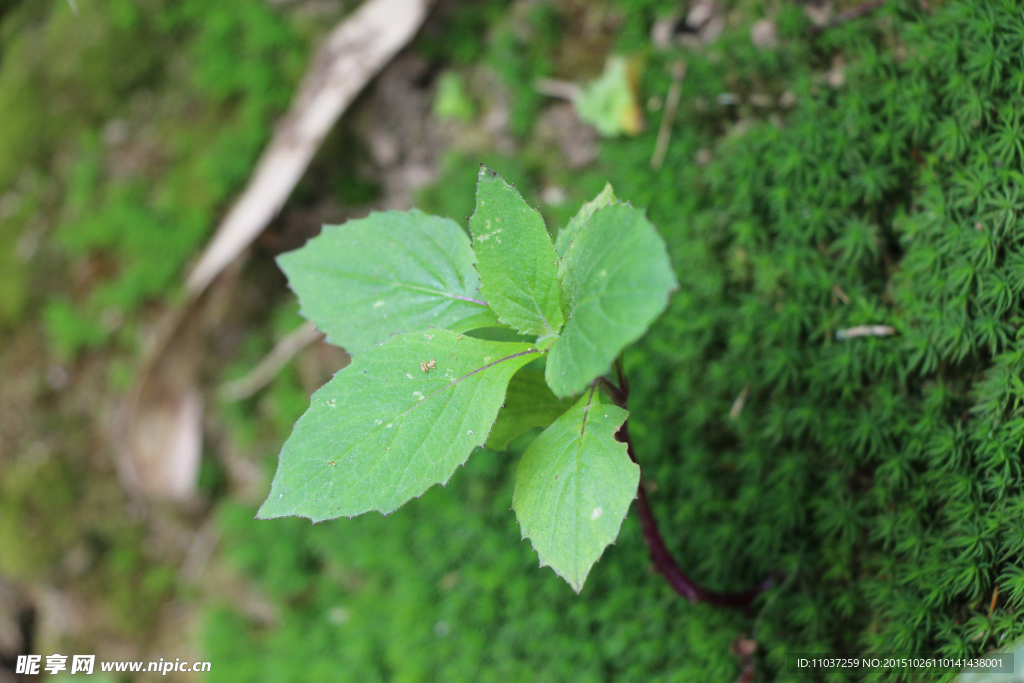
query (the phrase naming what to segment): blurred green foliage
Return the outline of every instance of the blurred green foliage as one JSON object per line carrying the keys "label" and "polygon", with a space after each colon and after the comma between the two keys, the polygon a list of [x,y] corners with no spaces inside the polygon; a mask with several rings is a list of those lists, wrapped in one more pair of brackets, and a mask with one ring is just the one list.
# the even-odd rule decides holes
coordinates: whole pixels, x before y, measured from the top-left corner
{"label": "blurred green foliage", "polygon": [[558,8],[551,2],[513,4],[511,12],[496,23],[492,29],[493,35],[488,47],[487,62],[495,71],[509,90],[509,126],[512,132],[518,135],[525,135],[531,130],[544,98],[534,88],[535,79],[551,76],[554,66],[553,54],[561,38]]}
{"label": "blurred green foliage", "polygon": [[432,10],[436,20],[427,24],[416,40],[416,48],[419,54],[432,62],[462,66],[477,62],[485,54],[492,25],[501,20],[512,0],[475,0],[468,3],[461,2],[441,3]]}
{"label": "blurred green foliage", "polygon": [[[229,502],[219,512],[225,554],[270,601],[276,615],[269,622],[227,602],[210,611],[205,636],[214,681],[387,680],[734,680],[740,670],[728,647],[740,632],[757,639],[759,668],[767,680],[798,680],[784,672],[786,652],[979,652],[1006,644],[1024,633],[1024,525],[1021,303],[1024,267],[1021,215],[1024,18],[1012,0],[949,0],[924,13],[916,0],[897,0],[873,16],[815,34],[796,3],[736,2],[720,41],[695,52],[650,47],[650,23],[677,10],[670,0],[619,0],[615,52],[644,60],[641,100],[666,94],[675,60],[689,63],[680,109],[663,169],[648,170],[657,126],[630,140],[605,141],[596,167],[570,174],[531,149],[528,137],[545,102],[532,88],[538,75],[586,81],[597,73],[566,70],[568,2],[479,2],[417,46],[428,59],[459,67],[485,61],[508,89],[512,130],[526,143],[524,155],[477,159],[453,153],[438,184],[421,192],[419,207],[461,221],[472,211],[472,179],[483,160],[535,198],[542,184],[556,182],[575,200],[595,195],[607,178],[623,198],[646,208],[668,241],[682,288],[652,332],[628,356],[634,436],[662,530],[683,567],[714,589],[743,589],[776,568],[786,576],[750,616],[686,603],[652,574],[636,520],[632,516],[579,597],[537,562],[509,510],[515,454],[477,453],[446,491],[433,490],[386,519],[373,515],[311,527],[297,520],[254,523],[254,508]],[[177,277],[249,172],[305,61],[311,31],[259,0],[81,3],[79,18],[62,2],[0,1],[0,328],[39,311],[55,359],[69,361],[90,348],[133,349],[144,304],[174,294]],[[52,408],[42,428],[62,435],[57,452],[29,452],[0,463],[0,572],[16,580],[61,580],[104,599],[114,622],[127,633],[143,629],[177,585],[173,569],[142,551],[140,525],[126,518],[112,473],[101,483],[87,457],[91,441],[81,416]],[[261,395],[218,410],[237,445],[271,456],[309,400],[291,365]],[[241,376],[296,322],[294,308],[284,308],[246,341],[226,376]],[[750,43],[750,23],[771,8],[779,45],[759,50]],[[94,564],[85,578],[74,578],[61,562],[83,538]],[[838,339],[835,332],[873,323],[893,325],[896,336]],[[122,389],[132,377],[124,358],[110,360],[108,377]],[[599,70],[598,40],[580,51]],[[574,207],[544,207],[562,223]],[[883,681],[881,672],[833,677]],[[203,485],[215,492],[219,474],[208,470]],[[354,201],[373,192],[345,184]],[[41,243],[31,273],[24,255]]]}
{"label": "blurred green foliage", "polygon": [[[743,631],[758,641],[758,665],[769,680],[801,680],[785,671],[787,652],[975,653],[1007,644],[1023,633],[1024,474],[1021,470],[1024,393],[1020,308],[1024,282],[1020,116],[1024,77],[1024,20],[1015,1],[958,1],[923,11],[919,2],[894,2],[872,17],[814,33],[797,5],[783,4],[775,16],[779,46],[759,50],[750,43],[750,20],[728,29],[717,44],[686,56],[689,69],[665,167],[648,171],[655,134],[605,143],[599,165],[620,196],[645,207],[668,241],[682,286],[669,311],[626,359],[633,387],[632,424],[645,477],[658,486],[651,496],[666,537],[688,572],[717,589],[744,589],[775,568],[786,574],[778,587],[760,599],[753,616],[686,604],[650,572],[638,527],[631,517],[579,599],[537,563],[507,510],[516,455],[477,454],[444,492],[434,489],[385,520],[374,515],[312,527],[298,520],[253,524],[252,509],[230,505],[222,513],[227,552],[278,606],[274,623],[249,620],[226,606],[207,625],[210,656],[223,663],[211,680],[734,680],[739,670],[728,644]],[[529,130],[530,79],[547,73],[554,38],[543,29],[524,38],[498,27],[488,54],[513,90],[517,131]],[[673,3],[624,0],[620,51],[648,52],[644,95],[664,94],[677,53],[655,54],[645,43],[650,19],[671,11]],[[946,676],[865,672],[831,674],[826,680],[925,680]],[[841,329],[890,324],[895,336],[837,339]]]}
{"label": "blurred green foliage", "polygon": [[462,77],[456,71],[447,71],[439,76],[433,107],[433,115],[440,119],[452,119],[462,121],[471,121],[476,114],[474,103],[467,93]]}
{"label": "blurred green foliage", "polygon": [[[236,505],[222,510],[228,556],[251,575],[278,608],[278,623],[254,624],[228,610],[216,613],[208,624],[207,641],[211,660],[225,663],[210,680],[253,681],[424,681],[586,681],[646,677],[657,671],[688,670],[701,680],[718,680],[730,674],[731,663],[709,663],[707,655],[728,647],[728,631],[706,635],[707,622],[688,621],[689,607],[661,590],[637,591],[637,584],[648,584],[645,557],[637,529],[632,527],[593,572],[580,598],[548,570],[540,571],[527,541],[523,543],[510,508],[513,456],[482,451],[475,454],[444,491],[437,487],[392,516],[366,515],[342,523],[315,525],[295,519],[267,525],[252,524],[252,510]],[[689,630],[713,645],[679,646],[678,634]],[[712,623],[731,617],[708,610]],[[611,558],[610,568],[599,567]]]}
{"label": "blurred green foliage", "polygon": [[[43,567],[58,560],[61,555],[76,539],[76,529],[72,519],[75,494],[72,478],[64,465],[56,459],[38,457],[22,459],[5,468],[0,486],[0,547],[4,552],[0,554],[0,574],[16,579],[26,579]],[[47,496],[38,496],[39,490],[47,490]],[[39,543],[40,538],[46,539],[47,543]]]}
{"label": "blurred green foliage", "polygon": [[[160,606],[179,589],[177,569],[141,545],[146,533],[137,519],[130,519],[107,452],[95,456],[109,383],[120,392],[132,381],[140,318],[145,304],[174,295],[185,264],[215,225],[226,204],[245,182],[275,119],[288,104],[305,61],[313,31],[258,0],[200,1],[138,0],[80,3],[77,17],[66,2],[0,1],[0,330],[5,336],[5,353],[14,358],[26,337],[36,349],[27,364],[1,356],[9,399],[2,410],[34,412],[0,449],[0,574],[19,582],[49,582],[74,594],[102,600],[101,623],[129,635],[146,631],[160,615]],[[41,368],[54,361],[71,365],[84,349],[105,353],[106,373],[76,373],[81,387],[49,389]],[[73,396],[92,391],[86,415]],[[33,337],[36,321],[46,330],[48,345]]]}
{"label": "blurred green foliage", "polygon": [[[305,36],[261,1],[241,0],[220,3],[119,0],[88,7],[75,17],[64,2],[44,10],[36,3],[23,3],[9,12],[0,28],[5,40],[0,72],[0,188],[11,187],[23,209],[0,224],[2,257],[12,267],[0,270],[0,310],[10,320],[21,308],[26,289],[14,243],[36,215],[29,203],[34,191],[62,197],[55,209],[55,235],[63,260],[92,265],[96,275],[74,292],[74,302],[59,298],[44,304],[44,314],[57,355],[68,359],[80,349],[105,343],[109,331],[96,324],[104,311],[120,318],[175,287],[186,260],[210,231],[226,201],[245,182],[275,119],[288,104],[307,53]],[[48,175],[47,181],[22,189],[34,168]]]}

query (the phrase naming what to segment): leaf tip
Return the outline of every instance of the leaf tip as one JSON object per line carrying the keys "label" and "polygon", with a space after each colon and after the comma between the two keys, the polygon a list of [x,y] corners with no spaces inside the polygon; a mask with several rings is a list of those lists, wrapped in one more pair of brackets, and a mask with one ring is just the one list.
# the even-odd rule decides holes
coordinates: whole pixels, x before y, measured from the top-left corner
{"label": "leaf tip", "polygon": [[255,519],[260,520],[271,520],[285,515],[278,512],[272,508],[270,497],[261,505],[256,514]]}

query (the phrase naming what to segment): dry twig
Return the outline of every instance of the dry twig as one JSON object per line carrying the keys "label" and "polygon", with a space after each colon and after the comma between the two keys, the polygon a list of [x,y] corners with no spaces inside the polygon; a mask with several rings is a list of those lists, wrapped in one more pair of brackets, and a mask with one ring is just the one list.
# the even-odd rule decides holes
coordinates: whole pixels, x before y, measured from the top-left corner
{"label": "dry twig", "polygon": [[282,367],[303,349],[313,343],[322,339],[324,335],[316,329],[313,323],[307,322],[280,340],[268,355],[264,357],[254,369],[241,378],[223,384],[219,391],[221,398],[230,402],[243,400],[253,395],[273,380]]}
{"label": "dry twig", "polygon": [[750,385],[748,383],[734,401],[729,413],[729,417],[734,420],[738,418],[744,407],[749,394]]}
{"label": "dry twig", "polygon": [[567,81],[547,78],[539,78],[534,81],[534,90],[538,93],[545,96],[574,102],[582,94],[582,87],[575,83]]}
{"label": "dry twig", "polygon": [[660,169],[664,161],[670,140],[672,127],[677,111],[681,95],[681,86],[687,70],[686,61],[679,60],[673,65],[672,80],[668,92],[654,152],[650,164],[651,168],[655,170]]}
{"label": "dry twig", "polygon": [[282,207],[336,121],[363,88],[417,32],[434,0],[370,0],[343,21],[329,36],[316,55],[287,114],[261,158],[244,193],[228,214],[187,280],[187,289],[193,293],[201,291],[260,234]]}
{"label": "dry twig", "polygon": [[861,325],[837,331],[835,335],[837,340],[843,340],[866,336],[890,336],[895,334],[895,328],[888,325]]}
{"label": "dry twig", "polygon": [[197,386],[197,373],[211,325],[210,306],[224,299],[221,285],[229,284],[239,258],[280,210],[335,122],[370,80],[413,38],[435,0],[367,0],[335,28],[314,58],[286,117],[281,121],[260,160],[243,195],[227,215],[186,281],[187,303],[167,313],[158,324],[156,340],[148,350],[136,380],[118,411],[114,428],[119,474],[126,489],[151,499],[184,502],[194,497],[202,445],[202,395]]}

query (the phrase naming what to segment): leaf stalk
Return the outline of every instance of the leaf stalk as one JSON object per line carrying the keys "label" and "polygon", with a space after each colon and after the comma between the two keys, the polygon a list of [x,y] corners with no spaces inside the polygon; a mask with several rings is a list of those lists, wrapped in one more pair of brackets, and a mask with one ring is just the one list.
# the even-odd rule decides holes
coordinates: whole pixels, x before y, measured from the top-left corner
{"label": "leaf stalk", "polygon": [[[748,609],[756,597],[773,586],[776,577],[772,574],[755,587],[743,592],[727,593],[711,590],[697,583],[682,570],[668,549],[661,534],[644,486],[642,467],[637,496],[637,508],[644,540],[654,565],[677,593],[692,603],[700,602],[721,606]],[[627,405],[629,390],[627,381],[620,358],[615,361],[614,368],[618,381],[617,385],[605,377],[598,378],[598,382],[615,404],[624,409],[628,409]],[[617,433],[617,438],[627,446],[627,454],[639,466],[627,419]]]}

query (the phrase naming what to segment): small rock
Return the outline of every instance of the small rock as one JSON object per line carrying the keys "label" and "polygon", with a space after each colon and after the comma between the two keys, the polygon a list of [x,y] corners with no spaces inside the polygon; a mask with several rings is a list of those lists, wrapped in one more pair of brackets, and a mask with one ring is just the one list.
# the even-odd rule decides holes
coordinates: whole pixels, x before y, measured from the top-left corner
{"label": "small rock", "polygon": [[816,28],[824,28],[831,22],[834,12],[833,5],[831,0],[810,0],[804,6],[804,13]]}
{"label": "small rock", "polygon": [[60,391],[67,387],[69,380],[69,376],[66,370],[61,365],[53,364],[46,369],[46,382],[50,389],[54,391]]}
{"label": "small rock", "polygon": [[557,206],[564,204],[568,197],[565,191],[562,187],[554,185],[548,185],[541,191],[541,199],[546,205]]}
{"label": "small rock", "polygon": [[841,88],[845,83],[845,61],[841,56],[837,56],[833,61],[831,69],[826,74],[826,80],[829,85],[834,88]]}
{"label": "small rock", "polygon": [[0,220],[4,220],[17,214],[21,207],[22,203],[21,196],[13,191],[9,191],[0,198]]}
{"label": "small rock", "polygon": [[754,23],[751,29],[751,40],[754,46],[760,49],[769,49],[777,47],[777,32],[775,22],[770,19],[764,18]]}
{"label": "small rock", "polygon": [[116,146],[121,144],[126,141],[130,133],[130,129],[128,123],[121,119],[115,119],[105,125],[102,132],[102,136],[105,144],[109,146]]}
{"label": "small rock", "polygon": [[703,42],[709,44],[717,40],[724,30],[725,22],[723,17],[716,15],[704,25],[700,32],[700,37]]}
{"label": "small rock", "polygon": [[687,16],[686,22],[689,27],[695,30],[699,30],[713,18],[717,11],[717,3],[713,0],[698,0],[691,8]]}
{"label": "small rock", "polygon": [[675,36],[679,31],[681,20],[679,16],[675,15],[660,19],[654,22],[651,31],[651,40],[653,45],[660,50],[667,50],[672,46]]}

